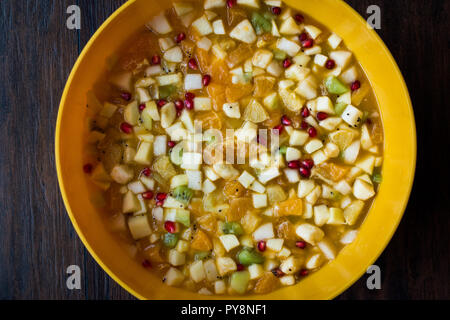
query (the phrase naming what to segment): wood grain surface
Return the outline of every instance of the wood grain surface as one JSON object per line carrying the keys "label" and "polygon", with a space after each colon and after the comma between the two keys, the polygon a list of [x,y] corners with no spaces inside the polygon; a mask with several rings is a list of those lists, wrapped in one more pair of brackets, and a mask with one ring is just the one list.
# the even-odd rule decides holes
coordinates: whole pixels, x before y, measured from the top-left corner
{"label": "wood grain surface", "polygon": [[[135,299],[107,276],[85,249],[74,230],[67,215],[59,192],[54,161],[54,132],[59,102],[65,82],[78,55],[93,33],[110,14],[122,4],[124,0],[0,0],[0,240],[0,299]],[[349,4],[365,18],[367,6],[376,4],[382,9],[382,29],[377,31],[390,49],[405,77],[414,106],[418,137],[418,157],[416,178],[411,198],[403,219],[391,242],[376,263],[382,270],[382,289],[370,291],[366,286],[365,275],[337,299],[450,299],[449,238],[450,217],[449,202],[449,128],[450,120],[447,97],[449,86],[449,24],[450,0],[347,0]],[[66,267],[73,264],[80,265],[82,272],[82,289],[70,291],[66,287]],[[82,17],[81,31],[66,29],[67,7],[73,4],[80,6]]]}

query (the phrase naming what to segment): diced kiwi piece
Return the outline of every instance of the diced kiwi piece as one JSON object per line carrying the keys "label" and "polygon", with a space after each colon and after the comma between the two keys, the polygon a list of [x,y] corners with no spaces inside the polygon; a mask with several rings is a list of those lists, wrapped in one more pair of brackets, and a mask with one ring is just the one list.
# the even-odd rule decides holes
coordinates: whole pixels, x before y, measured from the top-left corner
{"label": "diced kiwi piece", "polygon": [[237,271],[239,272],[234,272],[231,277],[230,285],[233,290],[240,294],[244,294],[248,288],[248,284],[250,279],[250,275],[248,271]]}
{"label": "diced kiwi piece", "polygon": [[251,18],[251,22],[254,28],[255,28],[256,34],[260,35],[266,32],[270,32],[272,27],[272,25],[270,21],[265,18],[260,14],[254,11]]}
{"label": "diced kiwi piece", "polygon": [[165,98],[163,99],[170,97],[177,89],[177,87],[173,85],[165,85],[167,86],[163,86],[159,87],[159,94],[160,98]]}
{"label": "diced kiwi piece", "polygon": [[325,81],[325,85],[329,93],[334,94],[339,94],[337,95],[343,94],[349,91],[349,88],[345,85],[339,80],[334,76],[329,76]]}
{"label": "diced kiwi piece", "polygon": [[274,55],[274,59],[278,60],[282,60],[286,59],[287,56],[285,52],[278,49],[274,49],[273,52]]}
{"label": "diced kiwi piece", "polygon": [[187,210],[182,209],[178,209],[176,213],[175,221],[180,223],[187,227],[191,226],[190,225],[190,212]]}
{"label": "diced kiwi piece", "polygon": [[225,222],[222,226],[222,232],[225,234],[230,234],[241,235],[245,232],[244,231],[242,227],[239,223],[235,222]]}
{"label": "diced kiwi piece", "polygon": [[378,183],[378,184],[382,182],[382,175],[379,173],[375,173],[374,175],[373,173],[372,180],[373,182]]}
{"label": "diced kiwi piece", "polygon": [[336,115],[340,116],[344,111],[347,106],[347,104],[345,103],[339,102],[341,103],[337,103],[334,108],[335,110]]}
{"label": "diced kiwi piece", "polygon": [[169,248],[173,248],[175,247],[177,243],[179,238],[178,234],[166,233],[165,235],[164,233],[163,241],[164,245]]}
{"label": "diced kiwi piece", "polygon": [[283,155],[285,155],[287,151],[287,146],[281,146],[279,150],[279,153]]}
{"label": "diced kiwi piece", "polygon": [[185,204],[188,204],[190,201],[194,193],[194,191],[186,186],[179,186],[173,190],[172,194],[174,198],[181,202]]}
{"label": "diced kiwi piece", "polygon": [[185,146],[184,142],[179,142],[175,147],[170,150],[170,161],[176,165],[181,165],[182,161],[182,157],[184,152],[184,148]]}
{"label": "diced kiwi piece", "polygon": [[194,260],[203,260],[209,258],[211,254],[209,251],[199,251],[194,254]]}
{"label": "diced kiwi piece", "polygon": [[260,264],[264,262],[264,257],[255,250],[256,249],[250,248],[245,248],[239,252],[237,258],[240,264],[247,266],[253,264]]}

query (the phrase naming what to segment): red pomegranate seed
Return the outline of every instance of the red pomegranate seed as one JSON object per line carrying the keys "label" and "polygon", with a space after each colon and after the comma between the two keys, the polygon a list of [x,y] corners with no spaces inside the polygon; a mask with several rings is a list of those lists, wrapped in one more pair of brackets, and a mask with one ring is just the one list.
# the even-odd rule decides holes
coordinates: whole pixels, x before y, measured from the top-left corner
{"label": "red pomegranate seed", "polygon": [[164,227],[167,232],[171,233],[175,233],[176,229],[176,227],[175,222],[171,221],[167,221],[164,223]]}
{"label": "red pomegranate seed", "polygon": [[303,107],[301,111],[301,114],[303,118],[307,118],[310,114],[309,109],[307,107]]}
{"label": "red pomegranate seed", "polygon": [[317,130],[313,127],[311,127],[308,129],[308,133],[311,138],[313,138],[317,136]]}
{"label": "red pomegranate seed", "polygon": [[158,107],[162,108],[160,107],[163,107],[166,103],[167,105],[167,101],[164,99],[160,99],[160,101],[159,99],[157,103]]}
{"label": "red pomegranate seed", "polygon": [[336,65],[334,60],[330,59],[328,59],[325,66],[326,66],[327,69],[333,69],[335,66]]}
{"label": "red pomegranate seed", "polygon": [[[280,134],[283,132],[283,127],[281,124],[276,126],[272,129],[274,130],[274,134]],[[277,132],[278,130],[278,133]]]}
{"label": "red pomegranate seed", "polygon": [[262,252],[266,250],[266,242],[262,240],[263,241],[259,241],[257,245],[258,250]]}
{"label": "red pomegranate seed", "polygon": [[121,122],[120,128],[123,132],[127,134],[131,134],[133,130],[133,129],[132,125],[128,124],[130,123],[124,122],[122,124]]}
{"label": "red pomegranate seed", "polygon": [[191,100],[193,100],[195,98],[195,94],[191,92],[186,92],[185,94],[185,98]]}
{"label": "red pomegranate seed", "polygon": [[205,86],[205,87],[209,85],[211,81],[211,76],[207,74],[203,76],[202,81],[203,86]]}
{"label": "red pomegranate seed", "polygon": [[150,262],[149,260],[145,260],[142,262],[142,266],[145,268],[150,268],[152,267]]}
{"label": "red pomegranate seed", "polygon": [[312,39],[308,39],[302,42],[302,46],[305,48],[311,48],[314,44],[314,40]]}
{"label": "red pomegranate seed", "polygon": [[244,270],[244,265],[240,264],[237,264],[237,271],[241,271]]}
{"label": "red pomegranate seed", "polygon": [[193,100],[189,99],[186,99],[184,103],[186,108],[186,109],[191,110],[194,108],[194,104]]}
{"label": "red pomegranate seed", "polygon": [[169,148],[173,148],[176,144],[176,142],[174,141],[168,141],[168,143],[167,143]]}
{"label": "red pomegranate seed", "polygon": [[146,108],[146,105],[144,104],[140,104],[139,106],[139,110],[142,111]]}
{"label": "red pomegranate seed", "polygon": [[164,202],[165,201],[157,201],[156,204],[156,206],[160,207],[163,206]]}
{"label": "red pomegranate seed", "polygon": [[286,68],[290,67],[292,65],[292,61],[288,58],[287,58],[285,59],[284,59],[283,63],[283,67]]}
{"label": "red pomegranate seed", "polygon": [[156,199],[160,201],[164,201],[167,197],[167,194],[165,193],[159,193],[156,195]]}
{"label": "red pomegranate seed", "polygon": [[184,108],[184,104],[182,100],[176,100],[175,103],[174,103],[177,110],[182,110]]}
{"label": "red pomegranate seed", "polygon": [[359,80],[354,81],[351,85],[351,90],[353,91],[358,90],[361,86],[361,84]]}
{"label": "red pomegranate seed", "polygon": [[300,275],[303,276],[309,275],[308,274],[308,270],[304,269],[300,271]]}
{"label": "red pomegranate seed", "polygon": [[132,96],[131,95],[129,92],[122,92],[121,95],[122,98],[127,101],[130,101]]}
{"label": "red pomegranate seed", "polygon": [[297,23],[303,23],[304,19],[304,16],[300,14],[296,14],[294,17],[294,19],[295,19]]}
{"label": "red pomegranate seed", "polygon": [[273,269],[272,272],[274,275],[274,276],[278,277],[282,277],[284,274],[285,273],[278,268],[275,269]]}
{"label": "red pomegranate seed", "polygon": [[227,4],[228,8],[232,8],[236,3],[236,0],[227,0]]}
{"label": "red pomegranate seed", "polygon": [[312,169],[314,166],[314,161],[311,159],[305,159],[300,162],[300,166],[308,169]]}
{"label": "red pomegranate seed", "polygon": [[306,242],[304,241],[297,241],[295,245],[297,245],[295,246],[301,249],[304,249],[306,246]]}
{"label": "red pomegranate seed", "polygon": [[301,129],[306,130],[309,126],[307,122],[306,121],[302,121],[300,127]]}
{"label": "red pomegranate seed", "polygon": [[292,123],[290,119],[285,115],[284,114],[281,118],[281,120],[282,124],[286,126],[290,126]]}
{"label": "red pomegranate seed", "polygon": [[328,114],[324,112],[318,112],[317,115],[317,119],[320,121],[324,120],[328,118]]}
{"label": "red pomegranate seed", "polygon": [[198,68],[198,66],[196,60],[194,58],[190,58],[192,59],[189,59],[188,64],[189,68],[193,70],[197,70]]}
{"label": "red pomegranate seed", "polygon": [[309,169],[304,167],[300,167],[299,171],[302,176],[306,178],[309,178],[311,173]]}
{"label": "red pomegranate seed", "polygon": [[152,64],[155,65],[159,65],[161,61],[161,59],[158,55],[154,55],[152,58]]}
{"label": "red pomegranate seed", "polygon": [[85,164],[83,167],[83,169],[84,173],[89,174],[92,172],[93,168],[92,164],[88,163],[89,164]]}
{"label": "red pomegranate seed", "polygon": [[292,161],[288,162],[288,167],[292,169],[295,169],[300,168],[300,162],[297,160]]}
{"label": "red pomegranate seed", "polygon": [[272,10],[271,10],[274,15],[280,15],[281,13],[281,8],[279,7],[272,7]]}
{"label": "red pomegranate seed", "polygon": [[151,200],[152,199],[154,195],[152,191],[146,191],[148,192],[144,192],[142,195],[143,198],[147,200]]}
{"label": "red pomegranate seed", "polygon": [[176,42],[179,43],[184,40],[185,40],[186,36],[186,34],[182,32],[180,33],[176,36]]}
{"label": "red pomegranate seed", "polygon": [[151,172],[150,168],[147,167],[142,170],[142,174],[148,177],[149,175],[150,177]]}
{"label": "red pomegranate seed", "polygon": [[304,32],[299,35],[299,40],[302,42],[308,39],[308,35]]}

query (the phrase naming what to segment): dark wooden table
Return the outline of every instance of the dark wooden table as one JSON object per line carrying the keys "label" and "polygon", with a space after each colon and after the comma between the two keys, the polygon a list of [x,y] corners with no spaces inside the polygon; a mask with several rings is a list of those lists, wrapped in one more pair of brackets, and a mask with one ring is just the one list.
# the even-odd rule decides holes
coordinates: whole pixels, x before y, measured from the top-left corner
{"label": "dark wooden table", "polygon": [[[65,82],[78,55],[93,33],[110,14],[122,4],[124,0],[0,0],[0,7],[0,213],[0,299],[134,299],[130,295],[106,275],[85,249],[75,232],[68,218],[59,192],[54,161],[54,132],[59,102]],[[413,103],[418,132],[418,158],[416,178],[411,198],[403,220],[391,242],[376,263],[382,270],[382,290],[367,290],[365,275],[337,299],[450,299],[449,239],[450,215],[449,160],[450,116],[448,102],[444,96],[449,93],[449,24],[450,0],[347,0],[365,18],[367,6],[376,4],[381,8],[382,24],[379,33],[396,59],[407,82]],[[80,265],[82,272],[82,289],[71,291],[66,288],[66,267],[73,264]],[[81,30],[70,31],[66,27],[66,8],[72,4],[80,5],[82,17]]]}

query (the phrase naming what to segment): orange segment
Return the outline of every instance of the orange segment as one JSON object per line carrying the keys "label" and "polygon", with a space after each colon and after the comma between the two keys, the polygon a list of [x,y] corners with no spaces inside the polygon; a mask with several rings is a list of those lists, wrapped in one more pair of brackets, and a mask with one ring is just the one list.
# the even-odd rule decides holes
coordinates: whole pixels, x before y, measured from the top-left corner
{"label": "orange segment", "polygon": [[240,221],[242,217],[246,214],[247,211],[253,208],[251,199],[249,198],[235,198],[230,201],[230,210],[228,210],[226,214],[227,218],[227,221]]}
{"label": "orange segment", "polygon": [[229,198],[241,197],[245,195],[246,189],[237,181],[229,180],[231,181],[226,182],[225,186],[224,187],[224,195],[228,197]]}
{"label": "orange segment", "polygon": [[226,99],[228,103],[236,102],[242,98],[252,94],[253,88],[254,87],[250,84],[243,84],[241,85],[230,85],[226,87]]}
{"label": "orange segment", "polygon": [[339,181],[344,178],[344,177],[348,172],[351,168],[341,165],[340,165],[333,163],[322,163],[316,167],[316,172],[320,175],[324,177],[326,179],[331,180],[335,182]]}
{"label": "orange segment", "polygon": [[212,83],[207,87],[207,91],[209,95],[213,102],[213,107],[215,111],[217,111],[221,110],[223,105],[226,101],[225,86],[218,83]]}
{"label": "orange segment", "polygon": [[199,230],[195,233],[194,238],[191,242],[191,248],[195,250],[202,251],[208,251],[212,250],[212,245],[211,241],[208,236],[204,231],[200,230]]}
{"label": "orange segment", "polygon": [[275,207],[275,214],[279,216],[283,216],[296,215],[300,216],[303,215],[303,200],[301,199],[288,199],[288,200],[281,202],[277,205]]}
{"label": "orange segment", "polygon": [[203,112],[197,113],[195,119],[202,122],[202,129],[204,130],[211,129],[215,129],[220,130],[222,127],[222,122],[220,118],[216,112],[212,111],[207,111]]}

